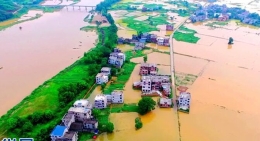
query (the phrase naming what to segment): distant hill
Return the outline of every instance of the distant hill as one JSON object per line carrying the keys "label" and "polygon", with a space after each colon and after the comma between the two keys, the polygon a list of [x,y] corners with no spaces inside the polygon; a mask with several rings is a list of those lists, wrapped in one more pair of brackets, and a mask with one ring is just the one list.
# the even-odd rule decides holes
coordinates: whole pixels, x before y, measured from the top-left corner
{"label": "distant hill", "polygon": [[7,20],[14,17],[14,14],[13,13],[18,10],[22,7],[22,5],[30,6],[31,5],[35,5],[40,3],[44,0],[0,0],[0,22],[3,21]]}

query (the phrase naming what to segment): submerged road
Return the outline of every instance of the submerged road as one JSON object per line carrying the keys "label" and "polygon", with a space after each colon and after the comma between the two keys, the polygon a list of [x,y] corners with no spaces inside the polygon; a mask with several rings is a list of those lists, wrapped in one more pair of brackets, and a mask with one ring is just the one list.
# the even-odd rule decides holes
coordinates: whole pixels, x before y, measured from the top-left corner
{"label": "submerged road", "polygon": [[172,85],[173,97],[174,98],[172,98],[174,106],[173,107],[174,113],[176,114],[178,122],[178,128],[179,134],[178,132],[179,136],[179,141],[181,141],[180,126],[179,117],[177,109],[177,102],[176,104],[177,96],[176,90],[175,77],[175,73],[174,58],[173,40],[173,36],[175,32],[176,31],[184,24],[189,17],[187,18],[186,18],[176,27],[175,28],[173,31],[173,32],[170,36],[170,54],[171,70]]}

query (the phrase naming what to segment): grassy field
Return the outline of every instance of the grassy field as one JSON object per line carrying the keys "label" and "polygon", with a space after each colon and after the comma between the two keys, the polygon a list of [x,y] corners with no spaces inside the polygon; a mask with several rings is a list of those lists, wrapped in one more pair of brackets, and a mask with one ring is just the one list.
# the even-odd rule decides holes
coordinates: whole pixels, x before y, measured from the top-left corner
{"label": "grassy field", "polygon": [[136,17],[129,17],[122,19],[122,22],[128,26],[126,27],[128,27],[134,30],[141,32],[147,32],[156,31],[160,30],[156,28],[156,26],[161,25],[168,24],[167,20],[167,16],[165,14],[161,14],[158,16],[148,16],[150,17],[146,20],[142,21],[135,20]]}
{"label": "grassy field", "polygon": [[126,112],[138,112],[138,107],[136,103],[131,103],[133,104],[112,104],[110,110],[111,113],[115,113]]}
{"label": "grassy field", "polygon": [[181,31],[176,31],[174,34],[173,39],[174,37],[177,41],[181,41],[191,43],[197,43],[200,38],[195,36],[196,31],[191,29],[189,29],[183,26],[182,26],[178,29]]}

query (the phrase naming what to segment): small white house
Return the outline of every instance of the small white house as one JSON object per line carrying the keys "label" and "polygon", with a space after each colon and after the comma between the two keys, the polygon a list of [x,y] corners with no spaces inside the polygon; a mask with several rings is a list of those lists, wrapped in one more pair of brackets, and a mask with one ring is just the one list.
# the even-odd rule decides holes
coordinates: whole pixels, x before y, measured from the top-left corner
{"label": "small white house", "polygon": [[163,45],[164,43],[164,38],[160,37],[158,37],[157,40],[157,44],[159,45]]}
{"label": "small white house", "polygon": [[73,107],[80,107],[85,108],[92,109],[92,104],[86,99],[80,99],[82,100],[78,100],[74,102]]}
{"label": "small white house", "polygon": [[179,109],[188,110],[190,107],[190,100],[191,96],[189,92],[181,92],[179,97],[178,100],[178,107]]}
{"label": "small white house", "polygon": [[75,115],[71,113],[67,113],[63,116],[62,121],[63,123],[68,129],[72,123],[75,122]]}
{"label": "small white house", "polygon": [[101,94],[97,95],[96,94],[95,101],[95,108],[102,109],[106,108],[107,106],[107,97],[105,95]]}
{"label": "small white house", "polygon": [[109,93],[108,95],[105,95],[107,99],[108,104],[109,103],[112,103],[112,97]]}
{"label": "small white house", "polygon": [[91,109],[84,108],[80,107],[71,107],[68,111],[68,113],[75,114],[75,120],[77,121],[81,121],[86,120],[91,118],[91,112],[92,114]]}
{"label": "small white house", "polygon": [[112,103],[123,103],[124,101],[123,95],[123,91],[118,90],[114,90],[111,94],[112,98]]}
{"label": "small white house", "polygon": [[104,73],[98,73],[96,76],[96,84],[101,84],[109,82],[108,81],[108,76],[103,74]]}
{"label": "small white house", "polygon": [[101,70],[101,74],[102,73],[108,76],[111,75],[111,68],[107,67],[103,67]]}
{"label": "small white house", "polygon": [[125,61],[126,57],[124,53],[118,53],[118,58],[124,59],[122,60]]}

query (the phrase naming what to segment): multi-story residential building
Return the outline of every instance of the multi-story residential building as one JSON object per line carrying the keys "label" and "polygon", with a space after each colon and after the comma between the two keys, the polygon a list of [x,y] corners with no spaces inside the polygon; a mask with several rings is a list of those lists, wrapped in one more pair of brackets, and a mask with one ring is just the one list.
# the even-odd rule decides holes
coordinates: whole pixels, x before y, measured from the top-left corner
{"label": "multi-story residential building", "polygon": [[170,84],[170,80],[169,76],[165,76],[161,75],[151,76],[151,75],[149,76],[142,76],[142,81],[141,79],[142,87],[142,92],[147,94],[157,91],[159,91],[164,88],[161,86],[164,86],[168,84]]}
{"label": "multi-story residential building", "polygon": [[111,93],[112,99],[112,103],[123,103],[124,101],[123,95],[123,91],[121,90],[115,90]]}
{"label": "multi-story residential building", "polygon": [[92,109],[92,104],[86,99],[80,99],[82,100],[78,100],[74,102],[73,107],[80,107],[85,108]]}
{"label": "multi-story residential building", "polygon": [[69,129],[71,124],[74,122],[75,122],[75,115],[71,113],[67,113],[63,116],[62,121],[62,122],[65,126],[65,127]]}
{"label": "multi-story residential building", "polygon": [[157,43],[157,35],[153,34],[151,34],[150,37],[150,42],[153,43]]}
{"label": "multi-story residential building", "polygon": [[167,24],[166,27],[166,31],[173,31],[173,25]]}
{"label": "multi-story residential building", "polygon": [[68,128],[64,127],[66,126],[57,125],[53,130],[50,135],[51,139],[51,141],[77,141],[78,139],[78,133],[76,132],[68,131]]}
{"label": "multi-story residential building", "polygon": [[163,97],[159,99],[159,103],[158,103],[160,107],[164,107],[167,108],[172,106],[172,99],[167,98],[163,98]]}
{"label": "multi-story residential building", "polygon": [[171,87],[170,83],[166,83],[162,84],[161,88],[162,86],[162,91],[163,95],[168,96],[170,95],[171,91]]}
{"label": "multi-story residential building", "polygon": [[105,95],[101,94],[97,95],[96,94],[95,101],[95,108],[102,109],[106,108],[107,106],[107,97]]}
{"label": "multi-story residential building", "polygon": [[101,84],[109,82],[108,81],[108,76],[102,73],[98,73],[96,76],[96,84]]}
{"label": "multi-story residential building", "polygon": [[178,98],[178,109],[183,110],[189,110],[190,106],[190,100],[191,96],[189,92],[180,92],[180,94]]}
{"label": "multi-story residential building", "polygon": [[139,75],[156,75],[157,73],[157,65],[155,64],[142,63],[140,68]]}
{"label": "multi-story residential building", "polygon": [[68,111],[69,114],[74,114],[75,116],[75,121],[82,121],[88,119],[89,119],[93,116],[91,116],[92,112],[92,110],[87,108],[77,107],[71,107]]}
{"label": "multi-story residential building", "polygon": [[107,67],[102,67],[101,72],[102,73],[108,76],[111,75],[111,68]]}
{"label": "multi-story residential building", "polygon": [[121,50],[117,48],[116,49],[115,47],[114,52],[110,53],[110,57],[109,58],[108,63],[114,65],[119,68],[121,68],[123,64],[123,63],[125,60],[125,54],[121,52]]}
{"label": "multi-story residential building", "polygon": [[124,44],[124,40],[126,40],[122,37],[121,37],[119,38],[118,39],[118,44]]}
{"label": "multi-story residential building", "polygon": [[98,121],[94,119],[87,119],[89,120],[84,120],[83,123],[83,129],[92,130],[94,130],[98,128]]}

